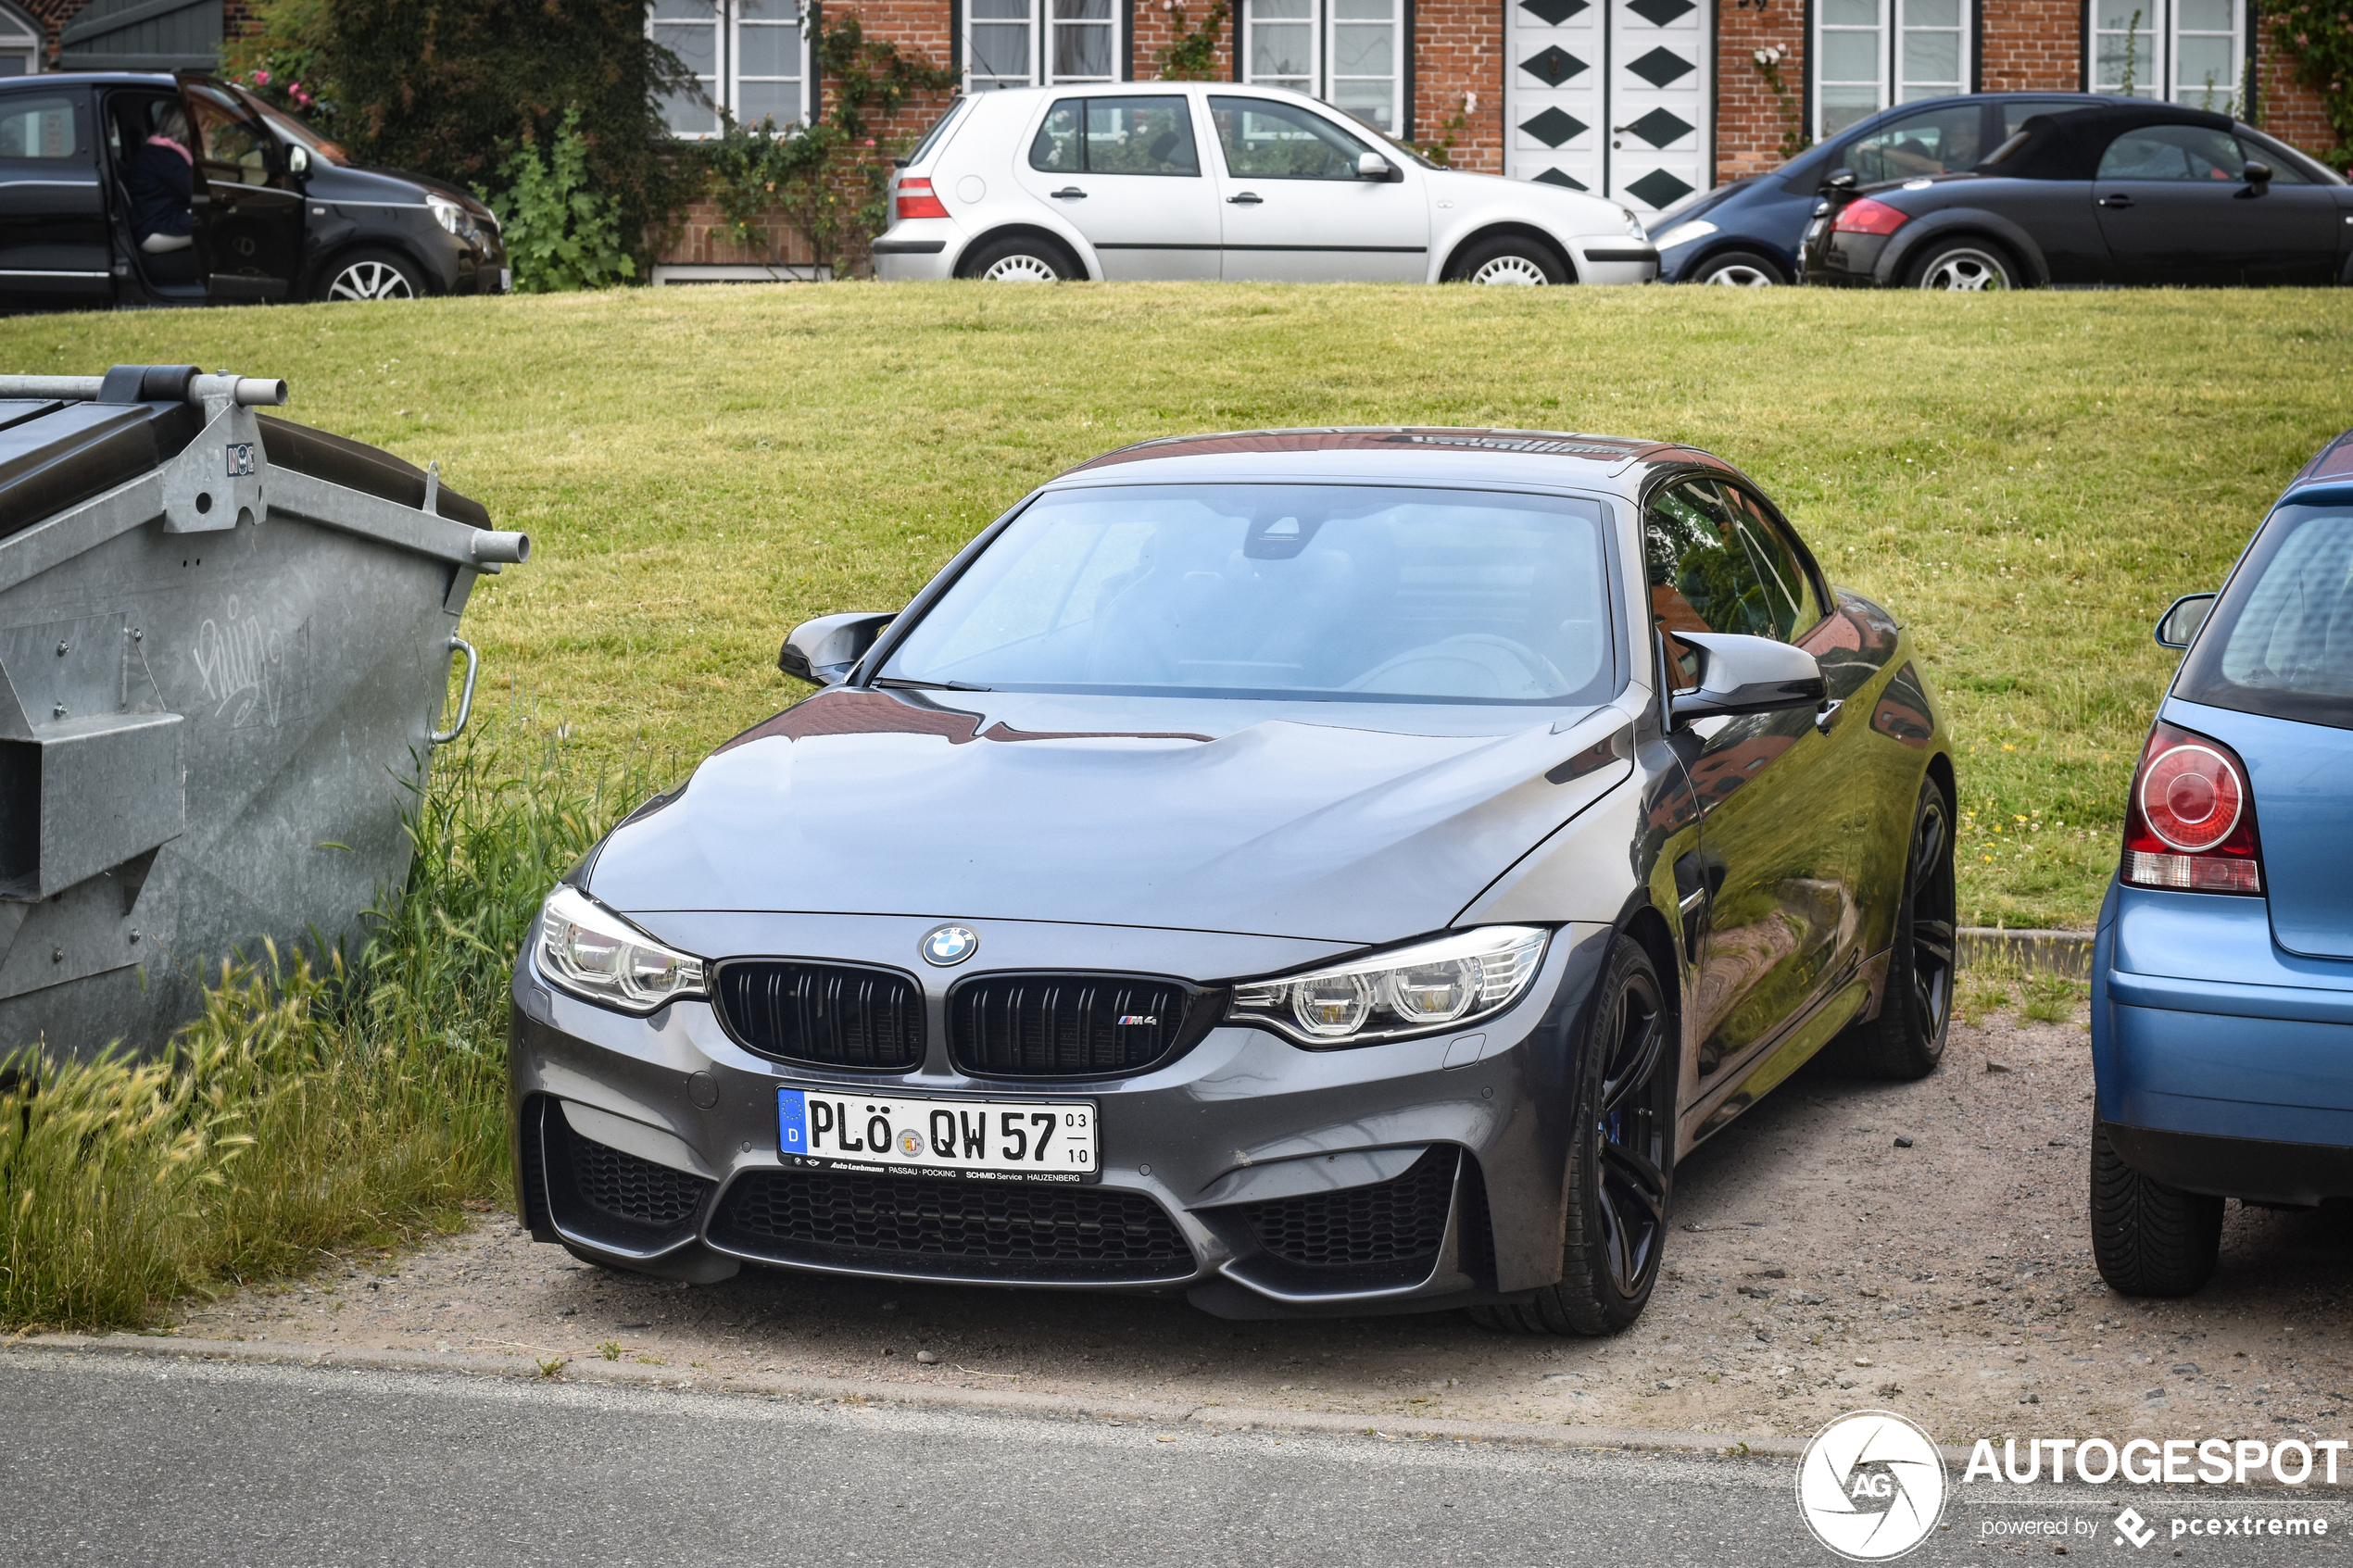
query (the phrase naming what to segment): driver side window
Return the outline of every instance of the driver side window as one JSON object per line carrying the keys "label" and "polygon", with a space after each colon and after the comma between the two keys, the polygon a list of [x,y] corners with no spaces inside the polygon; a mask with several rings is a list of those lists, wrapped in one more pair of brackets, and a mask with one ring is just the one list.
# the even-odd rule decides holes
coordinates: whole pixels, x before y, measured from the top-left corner
{"label": "driver side window", "polygon": [[1239,178],[1353,181],[1358,178],[1358,158],[1374,148],[1321,117],[1299,107],[1267,99],[1214,96],[1208,101],[1229,175]]}
{"label": "driver side window", "polygon": [[1972,169],[1982,157],[1982,109],[1974,101],[1905,117],[1857,141],[1845,155],[1843,162],[1865,183],[1916,178]]}
{"label": "driver side window", "polygon": [[2119,136],[2103,154],[2097,172],[2100,179],[2208,182],[2234,182],[2242,179],[2245,158],[2237,140],[2228,132],[2201,126],[2162,125],[2145,127]]}
{"label": "driver side window", "polygon": [[1712,481],[1690,480],[1667,487],[1653,497],[1644,513],[1644,549],[1653,621],[1664,633],[1676,687],[1682,690],[1697,684],[1699,659],[1677,636],[1678,632],[1714,632],[1786,638],[1743,524],[1743,517]]}
{"label": "driver side window", "polygon": [[190,98],[198,145],[194,150],[208,181],[259,185],[268,183],[271,171],[271,139],[267,132],[249,117],[216,102],[208,94],[195,93]]}

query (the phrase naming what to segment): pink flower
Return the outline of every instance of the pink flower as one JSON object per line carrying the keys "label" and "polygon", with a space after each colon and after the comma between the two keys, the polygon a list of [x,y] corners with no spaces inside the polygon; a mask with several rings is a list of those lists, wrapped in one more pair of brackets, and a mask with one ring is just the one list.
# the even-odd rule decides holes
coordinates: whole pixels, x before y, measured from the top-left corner
{"label": "pink flower", "polygon": [[271,80],[271,73],[266,69],[257,69],[253,74],[253,80],[257,85],[267,86]]}

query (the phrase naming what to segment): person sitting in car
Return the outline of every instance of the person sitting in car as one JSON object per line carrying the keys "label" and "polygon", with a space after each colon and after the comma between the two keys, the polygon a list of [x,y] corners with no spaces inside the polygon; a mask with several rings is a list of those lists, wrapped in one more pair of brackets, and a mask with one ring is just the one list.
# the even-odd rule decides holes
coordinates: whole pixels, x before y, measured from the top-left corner
{"label": "person sitting in car", "polygon": [[159,113],[154,129],[127,162],[124,180],[131,205],[131,225],[142,251],[152,256],[187,249],[193,243],[193,155],[189,147],[190,131],[186,115],[178,104],[168,104]]}

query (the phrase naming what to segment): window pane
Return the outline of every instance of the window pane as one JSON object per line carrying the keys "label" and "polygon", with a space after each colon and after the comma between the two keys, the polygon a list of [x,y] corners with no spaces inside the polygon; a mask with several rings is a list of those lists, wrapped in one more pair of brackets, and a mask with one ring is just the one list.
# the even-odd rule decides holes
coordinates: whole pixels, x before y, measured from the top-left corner
{"label": "window pane", "polygon": [[1056,80],[1113,80],[1113,30],[1108,24],[1056,22],[1053,28],[1053,56],[1051,69]]}
{"label": "window pane", "polygon": [[714,78],[717,69],[717,27],[713,24],[656,23],[653,29],[654,41],[673,52],[691,72],[699,79]]}
{"label": "window pane", "polygon": [[883,671],[886,677],[966,681],[1000,689],[1122,687],[1244,698],[1299,692],[1392,700],[1556,703],[1606,696],[1611,671],[1610,605],[1597,504],[1529,495],[1365,486],[1234,484],[1082,490],[1044,496],[1010,524],[926,613]]}
{"label": "window pane", "polygon": [[1108,20],[1111,17],[1111,0],[1053,0],[1053,17],[1059,20]]}
{"label": "window pane", "polygon": [[739,83],[738,119],[744,124],[756,127],[767,119],[784,127],[799,122],[801,117],[801,90],[799,82],[779,81],[770,82],[747,81]]}
{"label": "window pane", "polygon": [[2229,109],[2235,89],[2233,40],[2229,37],[2184,36],[2177,41],[2179,99],[2195,107],[2224,112]]}
{"label": "window pane", "polygon": [[1029,0],[973,0],[970,14],[975,20],[1014,21],[1026,23],[1031,19],[1033,12]]}
{"label": "window pane", "polygon": [[1826,27],[1854,27],[1875,28],[1881,24],[1880,0],[1824,0],[1819,16],[1820,24]]}
{"label": "window pane", "polygon": [[1051,172],[1078,172],[1083,169],[1079,134],[1083,107],[1081,99],[1057,100],[1041,124],[1029,152],[1032,168]]}
{"label": "window pane", "polygon": [[1029,85],[1032,69],[1030,28],[1025,24],[975,21],[970,28],[973,84],[977,89]]}
{"label": "window pane", "polygon": [[1317,114],[1290,106],[1254,99],[1211,97],[1210,102],[1229,173],[1246,178],[1355,180],[1357,158],[1371,147]]}
{"label": "window pane", "polygon": [[800,31],[797,25],[746,25],[738,31],[738,77],[797,77],[800,74],[799,62]]}
{"label": "window pane", "polygon": [[1876,86],[1841,86],[1824,85],[1819,90],[1822,134],[1827,137],[1868,119],[1881,107]]}
{"label": "window pane", "polygon": [[2243,159],[2263,162],[2273,169],[2273,183],[2286,185],[2300,185],[2312,183],[2309,177],[2299,170],[2295,164],[2272,151],[2241,138],[2239,144]]}
{"label": "window pane", "polygon": [[1959,29],[1962,24],[1960,0],[1906,0],[1903,9],[1903,20],[1906,27]]}
{"label": "window pane", "polygon": [[1255,0],[1251,8],[1252,21],[1274,20],[1311,20],[1313,17],[1312,0]]}
{"label": "window pane", "polygon": [[1395,103],[1397,93],[1394,79],[1335,80],[1329,100],[1332,104],[1358,119],[1385,132],[1394,132],[1396,125]]}
{"label": "window pane", "polygon": [[2177,25],[2182,31],[2229,33],[2234,31],[2233,0],[2180,0]]}
{"label": "window pane", "polygon": [[1875,31],[1827,31],[1823,33],[1820,73],[1824,82],[1876,82],[1879,75],[1880,34]]}
{"label": "window pane", "polygon": [[0,157],[24,159],[62,159],[87,156],[86,138],[79,134],[78,119],[71,99],[40,97],[13,99],[0,109]]}
{"label": "window pane", "polygon": [[2153,126],[2118,137],[2102,157],[2097,174],[2103,179],[2171,181],[2236,182],[2241,178],[2243,161],[2236,140],[2227,132],[2194,126]]}
{"label": "window pane", "polygon": [[1388,76],[1394,73],[1394,28],[1387,24],[1357,24],[1334,25],[1332,70],[1336,76]]}
{"label": "window pane", "polygon": [[1254,24],[1251,30],[1251,75],[1252,82],[1287,82],[1294,79],[1303,82],[1312,69],[1313,29],[1303,24],[1262,25]]}
{"label": "window pane", "polygon": [[1181,97],[1092,98],[1087,105],[1087,168],[1090,172],[1181,176],[1196,176],[1201,172],[1187,100]]}
{"label": "window pane", "polygon": [[1907,31],[1903,37],[1903,76],[1906,83],[1928,83],[1957,88],[1960,81],[1960,37],[1959,32]]}

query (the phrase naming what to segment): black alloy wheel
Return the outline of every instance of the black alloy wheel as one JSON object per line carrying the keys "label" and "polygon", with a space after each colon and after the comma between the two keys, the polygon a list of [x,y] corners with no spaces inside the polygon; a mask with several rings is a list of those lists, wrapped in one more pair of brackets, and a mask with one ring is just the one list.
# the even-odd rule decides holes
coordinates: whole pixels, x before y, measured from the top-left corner
{"label": "black alloy wheel", "polygon": [[1926,1076],[1937,1067],[1946,1044],[1955,986],[1957,926],[1951,806],[1935,779],[1924,780],[1915,812],[1879,1015],[1850,1027],[1821,1054],[1826,1068],[1855,1076],[1907,1082]]}
{"label": "black alloy wheel", "polygon": [[1673,1166],[1673,1123],[1679,1061],[1673,1021],[1654,963],[1640,944],[1623,935],[1617,937],[1588,1010],[1579,1045],[1575,1132],[1569,1164],[1562,1278],[1528,1303],[1473,1309],[1473,1319],[1488,1326],[1519,1332],[1598,1336],[1618,1333],[1640,1317],[1656,1281],[1667,1236]]}
{"label": "black alloy wheel", "polygon": [[2171,1298],[2191,1295],[2207,1282],[2216,1267],[2224,1201],[2221,1198],[2183,1192],[2159,1183],[2133,1170],[2113,1150],[2103,1122],[2094,1121],[2090,1166],[2090,1206],[2095,1266],[2110,1287],[2126,1296]]}

